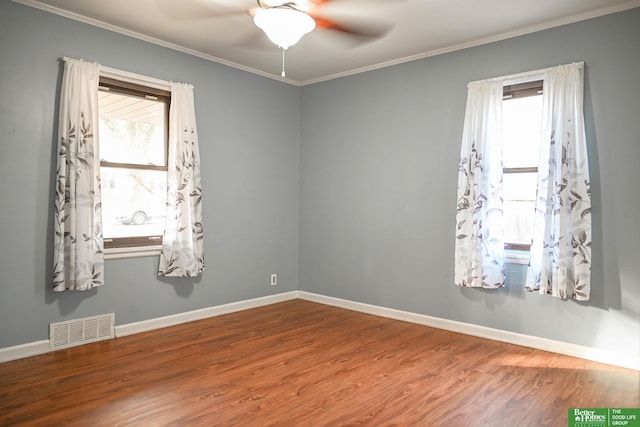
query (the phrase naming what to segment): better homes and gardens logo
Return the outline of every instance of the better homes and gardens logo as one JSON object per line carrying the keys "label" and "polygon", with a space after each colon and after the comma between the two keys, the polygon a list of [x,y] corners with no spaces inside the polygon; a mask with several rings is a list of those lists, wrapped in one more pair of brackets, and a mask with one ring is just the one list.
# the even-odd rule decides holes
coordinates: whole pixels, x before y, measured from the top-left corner
{"label": "better homes and gardens logo", "polygon": [[568,427],[611,427],[615,426],[634,427],[640,427],[640,408],[570,408],[568,414]]}
{"label": "better homes and gardens logo", "polygon": [[569,425],[572,426],[571,421],[573,421],[573,427],[608,427],[608,409],[604,408],[584,409],[578,408],[574,408],[569,411]]}

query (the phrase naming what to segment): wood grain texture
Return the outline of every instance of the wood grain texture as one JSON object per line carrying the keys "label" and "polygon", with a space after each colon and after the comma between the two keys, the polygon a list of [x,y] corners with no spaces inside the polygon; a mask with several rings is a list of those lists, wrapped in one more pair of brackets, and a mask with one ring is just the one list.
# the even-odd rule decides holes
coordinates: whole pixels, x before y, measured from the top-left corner
{"label": "wood grain texture", "polygon": [[139,425],[144,426],[344,426],[566,426],[568,407],[640,407],[640,372],[579,359],[369,315],[300,300],[295,300],[0,364],[0,425],[85,426]]}

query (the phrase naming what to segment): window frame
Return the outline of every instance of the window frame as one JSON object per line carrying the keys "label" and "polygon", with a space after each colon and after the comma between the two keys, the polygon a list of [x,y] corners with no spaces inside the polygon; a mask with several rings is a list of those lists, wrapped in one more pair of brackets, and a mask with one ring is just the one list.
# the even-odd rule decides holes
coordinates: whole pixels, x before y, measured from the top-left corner
{"label": "window frame", "polygon": [[[106,67],[101,67],[99,79],[99,90],[104,90],[104,87],[109,87],[109,92],[117,93],[151,99],[158,100],[166,104],[165,131],[165,166],[145,165],[133,163],[100,162],[100,167],[108,167],[147,170],[159,170],[168,171],[169,127],[169,111],[171,103],[171,86],[170,82]],[[162,247],[162,236],[148,236],[112,238],[103,238],[105,259],[126,258],[159,255]]]}
{"label": "window frame", "polygon": [[[512,84],[505,84],[503,87],[503,102],[514,99],[542,95],[544,88],[544,78],[539,78],[533,80]],[[508,242],[504,241],[504,246],[505,250],[509,250],[513,262],[518,262],[530,251],[531,243],[527,244]],[[538,173],[538,165],[526,167],[502,167],[503,174],[532,173]],[[527,260],[528,263],[528,256],[526,256]]]}

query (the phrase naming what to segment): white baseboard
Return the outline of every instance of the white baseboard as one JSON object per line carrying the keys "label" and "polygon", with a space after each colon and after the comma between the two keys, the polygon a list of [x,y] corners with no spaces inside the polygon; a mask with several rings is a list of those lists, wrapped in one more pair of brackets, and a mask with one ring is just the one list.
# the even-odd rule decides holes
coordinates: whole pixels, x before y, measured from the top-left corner
{"label": "white baseboard", "polygon": [[38,341],[0,349],[0,363],[18,359],[43,354],[49,352],[49,340]]}
{"label": "white baseboard", "polygon": [[221,315],[272,304],[297,298],[297,291],[293,291],[225,304],[163,317],[132,323],[121,325],[115,327],[115,333],[116,337],[120,337],[161,328],[172,326],[188,322]]}
{"label": "white baseboard", "polygon": [[[115,336],[119,337],[152,330],[175,325],[187,322],[263,306],[298,298],[297,297],[297,291],[292,291],[283,293],[211,307],[133,323],[115,326]],[[43,340],[40,341],[4,348],[0,348],[0,363],[42,354],[50,352],[50,340]]]}
{"label": "white baseboard", "polygon": [[303,291],[298,291],[298,298],[305,300],[361,312],[387,318],[404,321],[450,331],[493,340],[571,356],[635,370],[640,370],[640,357],[606,350],[558,341],[461,322],[450,320],[404,311],[321,295]]}
{"label": "white baseboard", "polygon": [[[623,354],[607,350],[589,347],[501,330],[409,312],[316,294],[304,291],[293,291],[236,302],[118,326],[115,327],[115,336],[120,337],[202,319],[240,311],[299,298],[305,300],[365,313],[470,335],[576,357],[640,371],[640,357]],[[0,349],[0,363],[49,352],[49,340],[44,340]]]}

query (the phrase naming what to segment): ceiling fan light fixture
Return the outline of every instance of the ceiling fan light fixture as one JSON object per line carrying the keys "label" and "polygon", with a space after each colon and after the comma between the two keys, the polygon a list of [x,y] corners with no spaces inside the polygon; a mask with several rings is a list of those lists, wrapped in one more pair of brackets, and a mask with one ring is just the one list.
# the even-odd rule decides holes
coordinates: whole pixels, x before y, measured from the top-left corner
{"label": "ceiling fan light fixture", "polygon": [[312,31],[316,25],[315,20],[305,13],[288,7],[273,7],[271,8],[262,8],[257,10],[254,16],[254,23],[261,29],[262,29],[271,41],[278,46],[284,49],[296,44],[304,35]]}

